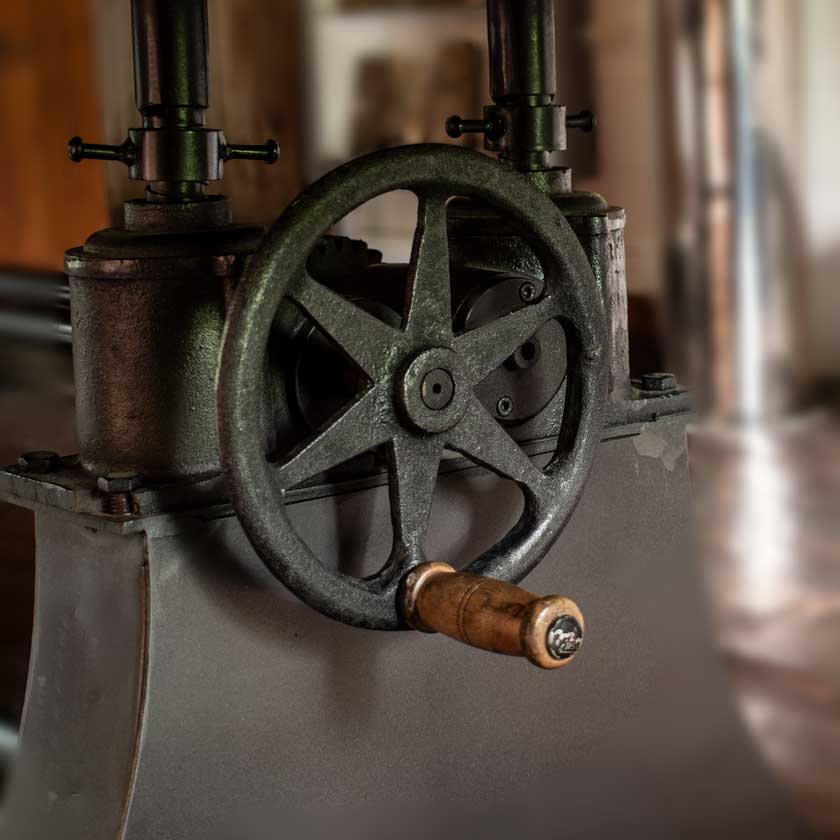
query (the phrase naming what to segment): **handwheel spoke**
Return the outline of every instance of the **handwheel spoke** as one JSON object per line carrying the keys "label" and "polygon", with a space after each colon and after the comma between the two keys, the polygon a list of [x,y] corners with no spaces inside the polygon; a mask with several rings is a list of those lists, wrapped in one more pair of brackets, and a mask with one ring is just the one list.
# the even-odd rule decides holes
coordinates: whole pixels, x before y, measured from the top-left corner
{"label": "handwheel spoke", "polygon": [[315,281],[308,273],[287,293],[306,314],[315,322],[325,335],[342,349],[369,377],[376,380],[387,370],[389,355],[401,342],[402,334],[332,290]]}
{"label": "handwheel spoke", "polygon": [[386,384],[379,384],[364,393],[342,413],[335,418],[314,437],[277,464],[277,472],[281,486],[286,490],[385,442],[393,432],[387,408],[389,402]]}
{"label": "handwheel spoke", "polygon": [[477,384],[498,367],[523,344],[536,333],[539,328],[557,314],[557,304],[554,298],[546,296],[537,303],[519,309],[507,315],[457,337],[454,346],[464,362],[466,370],[472,385]]}
{"label": "handwheel spoke", "polygon": [[394,541],[394,547],[391,560],[393,570],[401,572],[425,560],[425,541],[435,485],[444,444],[437,437],[425,438],[396,435],[389,448],[389,483]]}
{"label": "handwheel spoke", "polygon": [[435,343],[448,343],[451,338],[451,295],[446,203],[448,195],[437,191],[418,192],[418,217],[413,244],[407,286],[406,328],[409,333]]}
{"label": "handwheel spoke", "polygon": [[447,435],[448,445],[479,465],[486,467],[528,489],[536,495],[547,485],[548,478],[529,458],[521,448],[496,420],[490,415],[474,395],[461,421]]}

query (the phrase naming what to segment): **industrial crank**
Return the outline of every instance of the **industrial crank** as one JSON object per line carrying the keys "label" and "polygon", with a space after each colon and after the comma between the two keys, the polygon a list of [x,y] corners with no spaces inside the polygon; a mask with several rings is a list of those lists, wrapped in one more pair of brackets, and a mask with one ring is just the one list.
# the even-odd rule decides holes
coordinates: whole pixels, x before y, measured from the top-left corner
{"label": "industrial crank", "polygon": [[[231,160],[276,161],[277,144],[235,146],[204,123],[208,96],[204,0],[132,0],[136,97],[142,121],[119,147],[70,140],[70,157],[119,161],[147,187],[145,198],[125,203],[125,225],[96,233],[65,256],[70,285],[80,455],[30,454],[0,476],[2,497],[36,509],[38,583],[34,638],[20,752],[4,814],[6,837],[71,838],[395,837],[596,836],[708,836],[725,825],[733,836],[793,836],[790,822],[751,752],[730,708],[686,556],[686,393],[666,374],[629,379],[623,211],[572,187],[570,170],[551,157],[565,148],[567,127],[592,129],[592,114],[568,115],[556,99],[554,9],[548,0],[488,0],[492,104],[479,119],[450,118],[449,135],[478,131],[497,158],[449,145],[408,146],[371,154],[341,166],[305,190],[268,230],[232,222],[228,200],[206,190]],[[387,264],[369,244],[330,235],[336,224],[359,205],[395,189],[415,193],[419,212],[409,265]],[[530,572],[537,589],[570,582],[591,605],[589,642],[574,672],[562,679],[426,635],[373,632],[421,629],[552,669],[569,664],[581,646],[585,620],[575,603],[562,596],[538,597],[516,585]]]}

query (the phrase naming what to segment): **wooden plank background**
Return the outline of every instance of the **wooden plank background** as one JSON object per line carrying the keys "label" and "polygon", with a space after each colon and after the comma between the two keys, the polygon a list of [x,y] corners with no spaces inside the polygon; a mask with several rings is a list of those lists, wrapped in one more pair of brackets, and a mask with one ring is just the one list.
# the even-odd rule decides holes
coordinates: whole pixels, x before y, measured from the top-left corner
{"label": "wooden plank background", "polygon": [[0,179],[4,193],[4,211],[0,232],[0,264],[61,270],[65,248],[84,242],[85,237],[108,222],[104,175],[99,166],[75,167],[67,160],[66,141],[75,133],[92,137],[98,135],[98,110],[87,5],[76,0],[31,0],[4,4],[0,22],[0,112],[3,116],[3,142],[0,154]]}

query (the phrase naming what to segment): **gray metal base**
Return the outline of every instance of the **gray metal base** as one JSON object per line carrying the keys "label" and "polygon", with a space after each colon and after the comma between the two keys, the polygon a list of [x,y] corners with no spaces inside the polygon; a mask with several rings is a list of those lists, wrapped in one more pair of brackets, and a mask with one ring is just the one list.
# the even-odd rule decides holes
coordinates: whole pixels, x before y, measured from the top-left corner
{"label": "gray metal base", "polygon": [[[580,657],[563,672],[542,672],[522,661],[477,652],[439,636],[368,631],[342,626],[305,607],[268,574],[231,515],[151,516],[117,534],[113,521],[98,529],[92,517],[37,505],[38,573],[36,630],[20,754],[5,809],[5,837],[75,840],[173,838],[438,838],[786,838],[803,836],[754,753],[734,712],[713,646],[689,549],[687,465],[681,417],[646,425],[640,434],[603,443],[580,506],[553,551],[525,583],[534,592],[565,592],[582,606],[589,631]],[[442,477],[433,512],[430,559],[464,561],[493,539],[511,514],[506,485],[476,469]],[[291,514],[318,555],[347,568],[357,557],[386,556],[390,540],[386,487],[297,503]]]}

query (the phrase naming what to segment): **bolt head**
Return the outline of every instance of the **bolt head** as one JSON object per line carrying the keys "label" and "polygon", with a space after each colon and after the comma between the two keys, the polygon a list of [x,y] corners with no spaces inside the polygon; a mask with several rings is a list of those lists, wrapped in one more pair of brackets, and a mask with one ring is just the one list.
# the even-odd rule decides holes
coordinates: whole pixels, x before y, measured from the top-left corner
{"label": "bolt head", "polygon": [[644,373],[641,378],[641,389],[647,391],[668,391],[676,389],[678,387],[676,378],[673,374],[664,372]]}
{"label": "bolt head", "polygon": [[23,453],[17,460],[17,464],[20,469],[27,472],[39,474],[44,474],[50,472],[58,467],[60,459],[58,453],[51,451],[42,451],[32,451]]}
{"label": "bolt head", "polygon": [[71,161],[76,163],[80,162],[84,159],[85,155],[84,143],[81,137],[77,136],[73,136],[68,142],[67,146],[68,156]]}
{"label": "bolt head", "polygon": [[266,153],[264,158],[267,165],[272,165],[278,161],[279,157],[279,144],[273,139],[268,139],[265,144]]}
{"label": "bolt head", "polygon": [[572,615],[562,615],[553,621],[547,632],[547,647],[550,654],[553,658],[560,660],[568,659],[576,654],[581,646],[583,638],[583,631],[579,623]]}
{"label": "bolt head", "polygon": [[442,410],[451,403],[455,389],[455,384],[450,372],[444,368],[434,368],[424,378],[421,385],[421,397],[425,405],[431,410]]}
{"label": "bolt head", "polygon": [[467,407],[471,390],[458,384],[467,381],[467,375],[457,354],[449,348],[438,347],[421,351],[398,373],[394,395],[396,407],[401,419],[407,420],[411,429],[429,433],[438,433],[447,431],[460,421]]}
{"label": "bolt head", "polygon": [[526,303],[530,303],[536,298],[537,292],[537,287],[532,281],[525,281],[519,288],[519,296],[522,301]]}
{"label": "bolt head", "polygon": [[142,484],[142,477],[137,475],[116,473],[106,476],[99,477],[97,483],[99,490],[105,493],[126,493],[130,492],[138,487]]}
{"label": "bolt head", "polygon": [[462,120],[460,116],[456,115],[453,115],[448,117],[445,123],[445,130],[448,136],[454,139],[460,138],[462,135]]}
{"label": "bolt head", "polygon": [[503,396],[498,401],[496,407],[497,414],[501,417],[508,417],[513,411],[513,400],[508,396]]}

